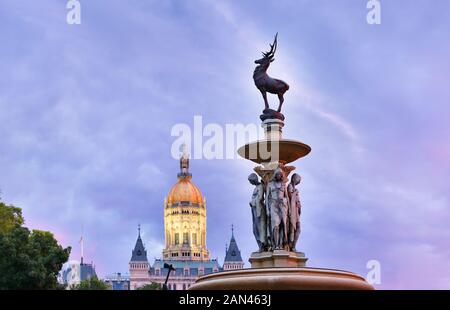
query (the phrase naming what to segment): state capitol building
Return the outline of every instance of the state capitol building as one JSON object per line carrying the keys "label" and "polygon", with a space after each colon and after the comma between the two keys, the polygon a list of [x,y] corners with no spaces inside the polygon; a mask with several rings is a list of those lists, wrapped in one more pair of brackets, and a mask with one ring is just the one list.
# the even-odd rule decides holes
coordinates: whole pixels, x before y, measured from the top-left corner
{"label": "state capitol building", "polygon": [[168,270],[164,267],[164,263],[172,264],[175,269],[170,275],[168,283],[168,290],[184,290],[190,287],[195,281],[200,276],[221,271],[236,269],[242,269],[244,264],[232,230],[231,240],[227,248],[223,266],[219,265],[218,260],[210,258],[210,254],[206,246],[206,220],[207,216],[206,201],[200,190],[192,181],[192,175],[189,171],[189,156],[184,152],[180,159],[180,171],[178,175],[178,181],[170,190],[164,201],[164,215],[165,247],[162,253],[162,259],[156,259],[151,266],[139,231],[137,240],[129,263],[130,283],[130,289],[135,289],[150,283],[164,283]]}

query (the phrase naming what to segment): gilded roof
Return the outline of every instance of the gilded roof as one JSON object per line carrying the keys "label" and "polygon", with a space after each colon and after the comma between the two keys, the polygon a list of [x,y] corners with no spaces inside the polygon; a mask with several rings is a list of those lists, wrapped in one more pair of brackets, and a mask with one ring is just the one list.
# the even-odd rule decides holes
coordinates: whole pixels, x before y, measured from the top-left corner
{"label": "gilded roof", "polygon": [[201,192],[197,186],[192,182],[190,176],[181,176],[178,181],[171,189],[167,197],[167,203],[172,204],[182,202],[189,202],[193,204],[203,204],[203,197]]}

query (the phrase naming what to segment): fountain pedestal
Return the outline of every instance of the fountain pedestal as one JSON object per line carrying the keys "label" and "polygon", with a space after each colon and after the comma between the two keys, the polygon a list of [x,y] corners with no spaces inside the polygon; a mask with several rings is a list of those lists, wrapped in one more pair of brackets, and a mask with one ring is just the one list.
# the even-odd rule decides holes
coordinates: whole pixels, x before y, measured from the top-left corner
{"label": "fountain pedestal", "polygon": [[227,271],[212,274],[204,276],[198,279],[195,284],[190,287],[189,290],[292,290],[373,290],[372,286],[366,282],[364,278],[356,274],[346,271],[329,269],[313,268],[295,268],[277,267],[275,268],[255,268]]}
{"label": "fountain pedestal", "polygon": [[307,259],[304,253],[300,252],[294,252],[282,250],[276,250],[269,252],[253,252],[248,260],[251,264],[251,268],[260,268],[283,267],[305,267]]}

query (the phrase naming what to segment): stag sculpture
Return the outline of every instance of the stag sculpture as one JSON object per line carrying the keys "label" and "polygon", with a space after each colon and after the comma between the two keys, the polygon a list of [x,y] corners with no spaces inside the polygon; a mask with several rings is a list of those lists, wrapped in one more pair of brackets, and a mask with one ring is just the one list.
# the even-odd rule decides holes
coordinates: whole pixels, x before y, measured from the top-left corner
{"label": "stag sculpture", "polygon": [[276,112],[281,112],[281,108],[284,101],[284,93],[289,89],[289,85],[285,82],[281,80],[277,79],[271,78],[266,72],[269,67],[271,62],[275,61],[274,57],[277,47],[277,33],[274,40],[273,44],[270,44],[270,52],[263,52],[263,58],[254,61],[258,65],[254,71],[253,77],[255,85],[259,89],[262,94],[265,104],[265,110],[269,110],[269,106],[267,98],[267,92],[278,95],[279,101],[279,106]]}

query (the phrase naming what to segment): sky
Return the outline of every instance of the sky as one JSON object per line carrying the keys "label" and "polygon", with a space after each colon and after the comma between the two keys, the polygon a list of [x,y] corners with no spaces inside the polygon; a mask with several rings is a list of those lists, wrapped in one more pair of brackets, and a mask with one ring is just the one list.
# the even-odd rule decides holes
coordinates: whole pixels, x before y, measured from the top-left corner
{"label": "sky", "polygon": [[[450,289],[450,83],[450,4],[447,0],[381,1],[381,25],[368,25],[366,0],[280,0],[276,1],[136,0],[81,0],[81,25],[69,25],[66,21],[66,0],[0,0],[0,185],[2,201],[22,207],[27,227],[52,231],[63,246],[72,246],[71,259],[80,259],[80,235],[85,239],[85,261],[93,261],[100,277],[116,272],[126,273],[140,223],[149,259],[159,258],[164,244],[163,201],[176,179],[180,163],[171,154],[172,128],[181,122],[193,127],[194,116],[201,116],[204,124],[258,124],[264,101],[252,81],[254,64],[278,31],[278,49],[268,74],[290,83],[283,108],[286,119],[283,136],[307,143],[312,149],[310,155],[293,163],[303,178],[300,188],[302,203],[302,233],[297,247],[309,257],[308,266],[349,270],[365,276],[369,271],[366,263],[376,259],[381,265],[381,284],[374,285],[378,289]],[[237,158],[231,159],[191,159],[192,178],[206,196],[208,217],[207,244],[212,256],[222,262],[233,223],[235,235],[245,261],[257,247],[252,234],[251,215],[248,205],[253,188],[246,179],[256,164]],[[278,100],[273,95],[268,98],[273,108]]]}

